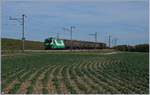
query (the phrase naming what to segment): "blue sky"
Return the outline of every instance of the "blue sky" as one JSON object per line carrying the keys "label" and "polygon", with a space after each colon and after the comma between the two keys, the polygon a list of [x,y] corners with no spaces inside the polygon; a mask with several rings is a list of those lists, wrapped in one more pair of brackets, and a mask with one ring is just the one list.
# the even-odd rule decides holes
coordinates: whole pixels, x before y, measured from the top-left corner
{"label": "blue sky", "polygon": [[102,1],[104,0],[87,0],[89,1],[82,0],[84,1],[78,0],[51,0],[41,1],[43,0],[36,1],[32,0],[20,1],[16,1],[6,0],[2,2],[2,31],[1,36],[7,38],[14,38],[21,39],[21,25],[16,21],[11,21],[9,20],[9,16],[16,17],[20,17],[23,13],[27,15],[27,17],[25,20],[25,36],[27,40],[31,40],[42,41],[46,38],[50,36],[56,37],[56,33],[59,32],[60,34],[60,38],[64,38],[69,39],[70,37],[70,33],[62,29],[63,27],[70,28],[68,27],[73,26],[77,27],[74,30],[73,35],[73,39],[80,40],[94,41],[94,38],[89,36],[88,34],[98,32],[98,41],[108,43],[108,35],[112,35],[112,39],[114,38],[118,38],[117,44],[126,44],[133,45],[137,44],[148,43],[148,35],[149,31],[148,18],[149,15],[148,10],[148,0],[112,0]]}

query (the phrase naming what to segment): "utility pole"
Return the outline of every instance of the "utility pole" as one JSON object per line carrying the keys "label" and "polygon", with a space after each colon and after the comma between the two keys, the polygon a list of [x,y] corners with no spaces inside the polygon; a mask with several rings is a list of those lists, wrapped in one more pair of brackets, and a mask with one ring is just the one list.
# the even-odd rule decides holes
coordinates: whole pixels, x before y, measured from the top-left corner
{"label": "utility pole", "polygon": [[22,32],[23,30],[22,35],[22,49],[24,53],[24,43],[25,39],[24,34],[24,19],[25,15],[23,13],[22,18]]}
{"label": "utility pole", "polygon": [[95,41],[97,44],[97,32],[95,32]]}
{"label": "utility pole", "polygon": [[24,15],[23,13],[21,18],[15,18],[9,17],[9,20],[15,20],[19,22],[20,24],[21,22],[22,28],[22,52],[24,52],[24,43],[25,39],[24,34],[24,20],[26,16],[25,13]]}
{"label": "utility pole", "polygon": [[62,28],[65,30],[70,32],[70,34],[71,46],[70,50],[72,51],[73,44],[72,41],[72,34],[73,30],[75,27],[76,26],[71,26],[70,29],[66,28]]}
{"label": "utility pole", "polygon": [[[97,43],[97,32],[93,33],[95,34],[89,34],[89,36],[94,36],[95,40],[95,43]],[[95,44],[95,48],[96,50],[96,46]]]}
{"label": "utility pole", "polygon": [[111,39],[111,36],[109,34],[109,47],[110,49],[110,45],[111,41],[110,43]]}

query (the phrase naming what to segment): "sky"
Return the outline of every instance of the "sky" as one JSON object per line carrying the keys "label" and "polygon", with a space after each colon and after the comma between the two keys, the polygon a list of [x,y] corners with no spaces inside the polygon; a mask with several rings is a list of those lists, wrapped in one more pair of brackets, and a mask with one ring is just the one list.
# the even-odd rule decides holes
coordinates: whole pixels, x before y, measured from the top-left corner
{"label": "sky", "polygon": [[21,15],[24,14],[28,17],[25,18],[25,36],[26,40],[42,41],[46,38],[51,37],[56,37],[58,32],[60,38],[70,39],[70,32],[62,29],[65,28],[70,28],[70,26],[76,26],[73,30],[73,39],[78,40],[94,41],[94,37],[88,35],[91,34],[98,33],[98,42],[103,42],[108,43],[108,36],[111,35],[111,40],[117,38],[117,44],[123,44],[134,45],[139,44],[148,43],[149,39],[149,21],[148,19],[149,15],[148,0],[81,0],[36,0],[38,1],[32,0],[3,0],[2,4],[2,29],[1,38],[9,38],[22,39],[22,27],[20,22],[13,20],[9,20],[10,16],[14,18],[21,18]]}

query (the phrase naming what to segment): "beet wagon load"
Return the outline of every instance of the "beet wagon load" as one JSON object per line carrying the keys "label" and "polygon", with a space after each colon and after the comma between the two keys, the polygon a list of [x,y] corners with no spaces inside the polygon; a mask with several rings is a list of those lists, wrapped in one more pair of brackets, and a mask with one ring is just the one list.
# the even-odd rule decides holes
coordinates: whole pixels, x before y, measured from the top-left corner
{"label": "beet wagon load", "polygon": [[71,41],[72,40],[63,39],[59,39],[52,37],[45,39],[44,44],[44,46],[46,50],[49,49],[70,49],[72,46],[72,49],[102,49],[106,48],[106,44],[105,43],[101,43],[97,42],[98,43],[86,41],[73,40]]}

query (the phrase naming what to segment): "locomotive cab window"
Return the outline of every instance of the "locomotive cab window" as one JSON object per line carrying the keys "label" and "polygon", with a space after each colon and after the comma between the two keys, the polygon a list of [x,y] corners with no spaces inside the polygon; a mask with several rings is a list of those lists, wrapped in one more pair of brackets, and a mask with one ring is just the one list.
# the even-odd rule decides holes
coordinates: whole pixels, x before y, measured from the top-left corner
{"label": "locomotive cab window", "polygon": [[53,41],[51,39],[47,39],[46,41],[45,39],[45,43],[51,43]]}

